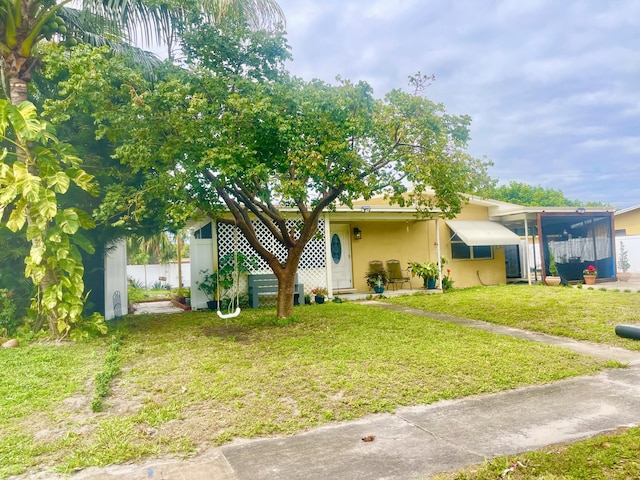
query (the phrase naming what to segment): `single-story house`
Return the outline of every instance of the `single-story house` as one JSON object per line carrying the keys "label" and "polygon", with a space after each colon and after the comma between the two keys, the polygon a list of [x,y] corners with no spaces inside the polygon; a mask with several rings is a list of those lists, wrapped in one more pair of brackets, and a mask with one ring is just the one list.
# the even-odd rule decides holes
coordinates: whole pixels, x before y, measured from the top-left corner
{"label": "single-story house", "polygon": [[636,205],[631,207],[615,211],[614,221],[615,223],[615,232],[616,236],[623,236],[640,235],[640,205]]}
{"label": "single-story house", "polygon": [[[560,275],[565,282],[576,282],[582,280],[582,270],[592,264],[598,268],[598,280],[615,280],[616,272],[613,212],[606,208],[546,207],[525,207],[469,195],[468,202],[454,220],[447,220],[435,211],[432,219],[419,218],[416,208],[392,206],[382,197],[354,202],[352,207],[341,205],[323,215],[316,235],[306,248],[298,268],[298,280],[307,292],[316,287],[327,287],[330,296],[354,292],[367,292],[366,274],[371,261],[399,260],[404,270],[410,262],[437,262],[443,256],[455,287],[502,284],[515,281],[533,283],[547,275],[549,251],[553,251]],[[216,271],[217,259],[237,250],[248,256],[255,256],[259,264],[253,273],[270,273],[268,266],[260,260],[243,236],[234,234],[234,226],[205,220],[193,226],[190,240],[192,307],[196,309],[206,308],[207,297],[196,287],[206,271]],[[255,227],[267,244],[269,237],[268,230],[256,223]],[[422,286],[421,278],[412,278],[410,288],[418,289]],[[276,253],[281,248],[274,240],[270,248]]]}

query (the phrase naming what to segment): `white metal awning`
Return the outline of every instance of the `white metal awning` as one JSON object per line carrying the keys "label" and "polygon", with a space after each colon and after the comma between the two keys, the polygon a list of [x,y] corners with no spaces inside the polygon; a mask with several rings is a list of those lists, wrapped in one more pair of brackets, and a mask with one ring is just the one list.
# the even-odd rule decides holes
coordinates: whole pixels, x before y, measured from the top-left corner
{"label": "white metal awning", "polygon": [[499,223],[487,220],[477,221],[453,220],[447,220],[446,223],[467,245],[472,246],[505,245],[519,245],[521,241],[519,236]]}

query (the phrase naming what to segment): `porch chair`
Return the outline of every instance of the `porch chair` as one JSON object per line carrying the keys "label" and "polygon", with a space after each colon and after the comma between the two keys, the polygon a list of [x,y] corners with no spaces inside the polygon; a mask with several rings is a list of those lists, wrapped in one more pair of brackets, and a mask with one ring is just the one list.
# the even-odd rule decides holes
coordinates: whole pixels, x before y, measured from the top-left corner
{"label": "porch chair", "polygon": [[401,289],[404,283],[408,283],[412,290],[411,278],[407,272],[401,269],[400,261],[395,259],[386,261],[386,265],[389,276],[388,284],[396,289],[399,284]]}
{"label": "porch chair", "polygon": [[369,262],[369,272],[374,273],[380,272],[384,269],[383,262],[379,260],[374,260]]}

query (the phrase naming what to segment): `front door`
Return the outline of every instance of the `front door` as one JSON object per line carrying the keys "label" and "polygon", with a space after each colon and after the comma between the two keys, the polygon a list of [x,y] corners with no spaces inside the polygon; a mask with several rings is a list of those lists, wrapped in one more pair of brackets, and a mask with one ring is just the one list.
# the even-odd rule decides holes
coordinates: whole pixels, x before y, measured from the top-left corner
{"label": "front door", "polygon": [[352,278],[351,251],[350,238],[350,229],[349,225],[337,224],[339,225],[331,224],[330,250],[332,281],[332,289],[335,290],[349,289],[353,287]]}
{"label": "front door", "polygon": [[516,278],[523,278],[520,262],[520,249],[518,245],[505,245],[504,247],[506,266],[506,277],[511,279]]}

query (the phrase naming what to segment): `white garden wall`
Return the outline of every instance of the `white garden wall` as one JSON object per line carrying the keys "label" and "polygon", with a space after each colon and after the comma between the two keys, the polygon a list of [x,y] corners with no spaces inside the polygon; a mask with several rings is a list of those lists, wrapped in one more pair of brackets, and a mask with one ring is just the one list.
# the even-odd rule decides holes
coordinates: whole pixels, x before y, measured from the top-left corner
{"label": "white garden wall", "polygon": [[[628,260],[631,266],[630,265],[629,273],[636,274],[640,274],[640,235],[633,235],[629,236],[617,236],[615,241],[616,257],[616,265],[618,265],[618,261],[620,257],[620,242],[622,242],[627,253]],[[619,268],[617,272],[622,272]]]}
{"label": "white garden wall", "polygon": [[[131,278],[145,286],[145,288],[150,288],[159,281],[163,284],[167,284],[172,288],[178,288],[178,266],[177,262],[165,264],[135,265],[127,265],[126,270],[127,277]],[[191,286],[191,272],[189,260],[182,261],[182,286],[186,288]]]}

